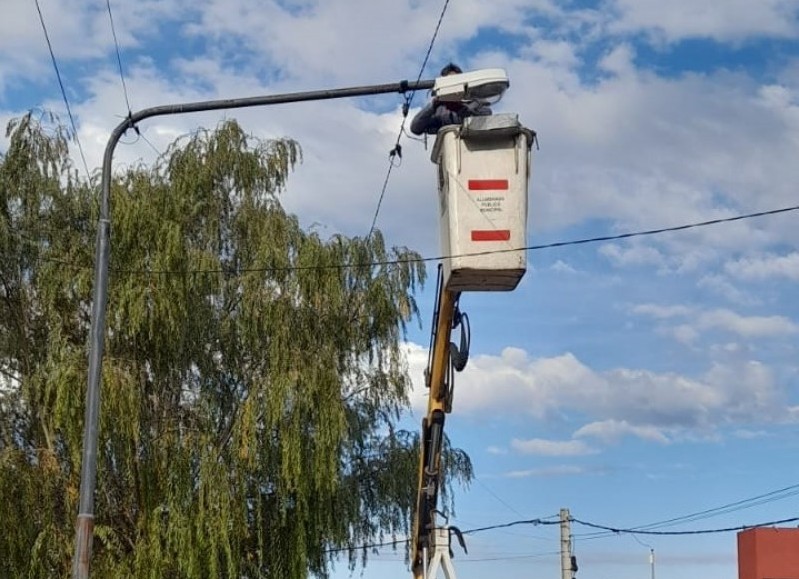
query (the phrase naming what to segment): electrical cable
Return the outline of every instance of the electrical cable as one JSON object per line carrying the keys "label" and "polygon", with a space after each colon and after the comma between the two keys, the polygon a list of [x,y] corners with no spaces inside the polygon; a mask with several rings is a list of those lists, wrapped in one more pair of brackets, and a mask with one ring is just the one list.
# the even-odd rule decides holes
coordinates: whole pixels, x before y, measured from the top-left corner
{"label": "electrical cable", "polygon": [[344,547],[328,548],[323,551],[324,554],[331,554],[350,551],[369,549],[375,549],[381,547],[392,546],[394,547],[406,544],[410,542],[410,538],[405,538],[389,541],[385,541],[360,545],[356,545],[351,547]]}
{"label": "electrical cable", "polygon": [[128,94],[128,92],[123,70],[119,45],[115,28],[110,2],[110,0],[106,0],[106,5],[111,27],[112,34],[115,46],[118,66],[120,76],[125,100],[129,114],[132,112]]}
{"label": "electrical cable", "polygon": [[[709,509],[656,522],[638,526],[631,528],[637,532],[641,530],[652,530],[705,519],[718,515],[727,514],[791,497],[799,494],[799,484],[795,484],[783,488]],[[603,538],[614,534],[607,532],[587,533],[579,535],[583,540]]]}
{"label": "electrical cable", "polygon": [[560,551],[550,551],[546,552],[542,552],[530,554],[525,554],[501,556],[489,556],[477,558],[464,558],[458,560],[458,564],[474,563],[496,561],[502,561],[517,560],[549,557],[551,556],[560,555]]}
{"label": "electrical cable", "polygon": [[[462,535],[471,534],[475,534],[486,531],[505,528],[522,525],[560,525],[560,520],[552,520],[558,515],[546,517],[514,521],[507,523],[475,528],[463,531]],[[324,554],[328,554],[355,550],[369,549],[389,546],[399,546],[410,542],[411,538],[405,538],[364,544],[350,547],[341,547],[331,548],[324,550]]]}
{"label": "electrical cable", "polygon": [[[727,533],[797,522],[799,517],[788,518],[747,525],[731,527],[676,531],[639,530],[634,528],[619,528],[590,522],[571,517],[569,522],[610,532],[616,535],[623,534],[630,534],[643,545],[634,535],[667,536],[685,536]],[[463,535],[473,534],[523,525],[548,525],[552,526],[561,524],[560,520],[548,520],[554,517],[519,520],[461,531]],[[359,545],[350,547],[331,548],[324,550],[325,555],[348,551],[368,549],[374,549],[387,546],[398,546],[411,542],[408,538]],[[545,556],[542,554],[534,556]]]}
{"label": "electrical cable", "polygon": [[636,533],[630,533],[630,536],[640,545],[649,549],[653,549],[653,546],[639,539]]}
{"label": "electrical cable", "polygon": [[[775,215],[799,210],[799,205],[777,209],[745,214],[676,226],[611,235],[534,245],[520,248],[490,250],[475,252],[427,257],[388,260],[362,263],[274,267],[238,268],[234,270],[214,269],[156,270],[112,269],[114,273],[153,275],[225,274],[233,277],[250,273],[320,270],[343,270],[357,268],[368,268],[437,261],[448,259],[489,255],[520,251],[535,251],[647,236],[698,228],[749,219]],[[93,269],[89,266],[73,265],[80,269]],[[40,260],[46,261],[47,257]]]}
{"label": "electrical cable", "polygon": [[[500,553],[492,554],[489,552],[482,556],[476,557],[470,556],[467,558],[462,558],[458,559],[458,565],[496,561],[509,561],[553,557],[560,554],[560,551],[543,551],[545,552],[527,553],[509,552],[505,554]],[[370,561],[374,562],[387,563],[391,562],[402,563],[406,561],[405,558],[394,556],[384,555],[380,553],[372,554]]]}
{"label": "electrical cable", "polygon": [[681,518],[676,521],[670,521],[655,525],[644,527],[645,530],[650,530],[673,526],[679,524],[694,522],[716,516],[730,513],[766,504],[794,496],[799,495],[799,490],[786,494],[766,499],[754,501],[734,508],[730,508],[720,509],[701,516],[687,517]]}
{"label": "electrical cable", "polygon": [[492,490],[476,475],[474,475],[473,480],[477,482],[483,489],[495,499],[507,508],[515,513],[523,517],[526,516],[508,502],[504,500]]}
{"label": "electrical cable", "polygon": [[143,132],[138,132],[137,130],[137,133],[150,147],[159,157],[162,155],[162,152],[145,136]]}
{"label": "electrical cable", "polygon": [[91,180],[91,176],[88,167],[83,148],[80,141],[74,118],[66,93],[60,72],[46,25],[40,5],[39,0],[35,0],[35,3],[48,48],[52,63],[55,71],[62,96],[70,122],[75,140],[77,144],[82,161],[87,175],[87,179]]}
{"label": "electrical cable", "polygon": [[523,525],[532,525],[536,526],[541,525],[560,525],[560,520],[549,520],[541,518],[537,518],[535,519],[529,519],[513,521],[506,523],[491,525],[462,531],[463,535],[474,534],[494,530],[508,528]]}
{"label": "electrical cable", "polygon": [[[389,154],[389,163],[387,171],[369,231],[366,237],[367,241],[370,238],[375,228],[384,197],[386,193],[392,170],[395,165],[395,156],[401,163],[402,155],[402,149],[400,143],[402,136],[405,132],[406,119],[416,91],[414,90],[406,94],[404,102],[402,106],[402,113],[403,117],[394,147]],[[449,0],[445,0],[444,4],[426,53],[419,71],[416,81],[418,83],[423,75],[449,4]]]}
{"label": "electrical cable", "polygon": [[234,271],[230,271],[218,269],[198,270],[112,270],[118,273],[137,274],[182,274],[225,274],[238,275],[249,273],[280,271],[296,271],[334,269],[338,270],[356,268],[382,267],[395,265],[437,261],[448,259],[489,255],[520,251],[534,251],[587,244],[661,234],[755,218],[780,214],[799,210],[799,205],[784,208],[728,217],[670,227],[611,235],[534,245],[521,248],[489,250],[478,252],[403,259],[388,260],[365,263],[297,266],[246,268],[239,268]]}
{"label": "electrical cable", "polygon": [[[130,119],[132,116],[132,108],[130,102],[128,90],[123,68],[120,45],[119,44],[110,2],[110,0],[105,0],[115,47],[118,69],[128,114],[126,118]],[[132,125],[128,127],[134,130],[137,136],[136,140],[130,143],[126,143],[120,140],[121,144],[134,144],[138,142],[139,138],[143,139],[158,156],[162,155],[161,151],[142,133],[136,125]]]}
{"label": "electrical cable", "polygon": [[570,521],[574,523],[592,528],[608,531],[614,534],[625,534],[659,536],[681,536],[724,533],[764,527],[769,527],[782,524],[791,523],[799,521],[799,517],[793,517],[784,519],[765,522],[761,523],[722,528],[693,530],[673,531],[651,530],[642,530],[627,528],[618,528],[584,521],[571,517]]}

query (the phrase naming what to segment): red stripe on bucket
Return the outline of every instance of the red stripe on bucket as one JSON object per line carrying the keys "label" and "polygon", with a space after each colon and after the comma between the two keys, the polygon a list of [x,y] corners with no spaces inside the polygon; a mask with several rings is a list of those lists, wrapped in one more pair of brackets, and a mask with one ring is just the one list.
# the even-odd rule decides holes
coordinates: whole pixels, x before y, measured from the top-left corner
{"label": "red stripe on bucket", "polygon": [[510,238],[510,230],[471,230],[471,241],[508,241]]}
{"label": "red stripe on bucket", "polygon": [[497,190],[508,190],[509,186],[507,179],[470,179],[468,182],[468,189],[474,191]]}

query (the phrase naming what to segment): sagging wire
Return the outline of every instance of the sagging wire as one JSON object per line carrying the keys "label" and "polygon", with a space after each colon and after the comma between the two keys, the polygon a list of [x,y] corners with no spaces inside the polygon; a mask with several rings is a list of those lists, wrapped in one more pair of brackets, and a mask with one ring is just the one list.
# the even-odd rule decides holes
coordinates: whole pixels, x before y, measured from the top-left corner
{"label": "sagging wire", "polygon": [[[416,91],[408,91],[407,84],[401,92],[404,94],[404,101],[401,108],[402,114],[402,121],[394,147],[389,151],[389,163],[384,181],[369,231],[365,239],[368,241],[374,231],[384,197],[386,193],[392,170],[395,166],[399,166],[401,162],[402,151],[400,141],[405,131],[405,126],[412,102]],[[449,4],[449,0],[445,0],[433,34],[417,76],[416,83],[420,81],[428,62]],[[400,159],[398,164],[395,159]]]}
{"label": "sagging wire", "polygon": [[74,138],[78,146],[79,152],[88,180],[91,181],[91,176],[82,145],[80,141],[79,136],[74,118],[65,89],[49,35],[40,5],[39,0],[35,0],[35,4],[46,41],[51,59],[57,78],[61,93],[68,115],[73,133]]}
{"label": "sagging wire", "polygon": [[148,139],[141,132],[139,128],[132,120],[132,109],[122,63],[120,46],[118,40],[114,20],[110,3],[110,0],[106,0],[106,5],[113,38],[115,47],[119,74],[121,81],[125,101],[128,113],[126,118],[128,122],[125,133],[129,130],[133,130],[137,137],[132,141],[120,141],[121,144],[127,145],[131,145],[143,140],[149,145],[158,156],[162,155],[161,151]]}
{"label": "sagging wire", "polygon": [[[507,248],[465,253],[413,258],[387,260],[361,263],[320,265],[242,268],[230,269],[196,269],[174,270],[111,269],[116,273],[152,275],[224,274],[229,275],[242,275],[250,273],[320,270],[334,269],[339,270],[363,268],[385,267],[437,261],[459,258],[490,255],[523,251],[535,251],[581,245],[655,235],[733,222],[737,221],[798,211],[799,205],[782,208],[675,226],[610,235],[532,245],[518,248]],[[75,265],[81,269],[91,269],[91,267]]]}

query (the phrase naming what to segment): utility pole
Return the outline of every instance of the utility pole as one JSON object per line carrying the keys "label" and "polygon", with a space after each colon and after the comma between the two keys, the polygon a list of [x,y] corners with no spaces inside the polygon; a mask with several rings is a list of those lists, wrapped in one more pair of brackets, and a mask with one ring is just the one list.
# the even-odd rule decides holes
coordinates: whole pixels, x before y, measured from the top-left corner
{"label": "utility pole", "polygon": [[568,509],[560,509],[560,527],[561,559],[561,579],[573,579],[571,555],[571,544],[570,515]]}
{"label": "utility pole", "polygon": [[655,579],[655,551],[653,546],[645,542],[638,538],[636,534],[631,533],[632,538],[639,544],[649,549],[649,558],[651,579]]}
{"label": "utility pole", "polygon": [[651,579],[655,579],[655,555],[654,548],[650,548],[650,561],[651,575]]}

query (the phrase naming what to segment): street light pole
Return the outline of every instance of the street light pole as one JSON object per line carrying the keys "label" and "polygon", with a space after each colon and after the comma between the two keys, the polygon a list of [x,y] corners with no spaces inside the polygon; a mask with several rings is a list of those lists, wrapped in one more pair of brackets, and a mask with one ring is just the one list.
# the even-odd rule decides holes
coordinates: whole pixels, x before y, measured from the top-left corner
{"label": "street light pole", "polygon": [[139,122],[147,118],[215,110],[233,109],[310,101],[326,100],[429,89],[434,88],[434,80],[412,82],[404,81],[388,84],[230,99],[202,101],[152,107],[131,114],[111,132],[104,154],[101,177],[101,198],[96,245],[89,350],[89,366],[82,455],[79,504],[76,528],[76,540],[73,564],[73,579],[88,579],[90,574],[91,551],[94,525],[94,494],[96,482],[102,359],[103,355],[105,328],[105,318],[108,294],[108,279],[110,244],[110,194],[112,161],[115,148],[122,135]]}

